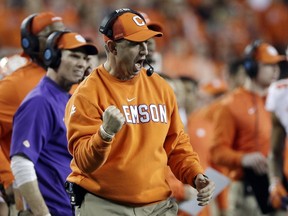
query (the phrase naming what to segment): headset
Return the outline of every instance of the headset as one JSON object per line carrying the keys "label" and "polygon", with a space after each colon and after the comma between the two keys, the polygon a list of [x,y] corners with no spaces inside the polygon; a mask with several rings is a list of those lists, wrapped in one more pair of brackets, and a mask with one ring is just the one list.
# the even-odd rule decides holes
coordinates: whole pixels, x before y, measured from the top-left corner
{"label": "headset", "polygon": [[127,8],[122,8],[114,11],[105,17],[104,18],[101,23],[100,28],[99,26],[99,31],[110,39],[113,40],[113,30],[112,28],[113,24],[117,18],[118,17],[123,14],[128,12],[133,13],[137,15],[142,18],[145,23],[147,23],[146,22],[143,16],[138,12],[134,10]]}
{"label": "headset", "polygon": [[43,55],[43,62],[46,67],[49,67],[54,69],[58,68],[61,62],[61,48],[60,50],[57,46],[57,43],[61,36],[66,33],[71,32],[69,31],[56,31],[49,35],[48,39],[47,37],[46,46]]}
{"label": "headset", "polygon": [[255,40],[252,44],[248,45],[247,50],[245,53],[244,62],[243,60],[243,65],[247,74],[250,78],[254,78],[257,76],[258,70],[258,63],[255,59],[255,55],[257,50],[262,43],[263,43],[262,40]]}
{"label": "headset", "polygon": [[24,19],[21,24],[21,45],[25,53],[29,55],[31,57],[35,57],[35,53],[36,55],[39,51],[39,40],[37,36],[32,33],[32,22],[34,18],[37,14],[33,14]]}

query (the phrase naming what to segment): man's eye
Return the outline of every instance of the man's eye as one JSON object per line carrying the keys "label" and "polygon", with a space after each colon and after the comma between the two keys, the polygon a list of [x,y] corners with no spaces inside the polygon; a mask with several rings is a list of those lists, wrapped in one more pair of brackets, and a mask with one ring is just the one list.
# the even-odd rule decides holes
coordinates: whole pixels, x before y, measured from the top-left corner
{"label": "man's eye", "polygon": [[129,43],[130,46],[137,46],[139,43],[131,41]]}

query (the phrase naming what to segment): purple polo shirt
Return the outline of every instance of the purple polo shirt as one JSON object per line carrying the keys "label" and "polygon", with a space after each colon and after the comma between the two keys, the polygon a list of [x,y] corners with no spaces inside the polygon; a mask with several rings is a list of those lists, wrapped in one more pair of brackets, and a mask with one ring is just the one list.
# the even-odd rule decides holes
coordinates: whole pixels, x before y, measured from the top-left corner
{"label": "purple polo shirt", "polygon": [[42,194],[51,214],[57,216],[68,216],[73,215],[68,195],[65,190],[64,184],[67,177],[71,172],[70,163],[72,158],[68,151],[67,147],[66,128],[64,122],[64,116],[66,104],[71,95],[63,90],[48,77],[44,77],[39,83],[26,97],[15,114],[13,124],[13,130],[10,156],[17,155],[24,155],[34,163],[35,168],[38,180],[39,187]]}

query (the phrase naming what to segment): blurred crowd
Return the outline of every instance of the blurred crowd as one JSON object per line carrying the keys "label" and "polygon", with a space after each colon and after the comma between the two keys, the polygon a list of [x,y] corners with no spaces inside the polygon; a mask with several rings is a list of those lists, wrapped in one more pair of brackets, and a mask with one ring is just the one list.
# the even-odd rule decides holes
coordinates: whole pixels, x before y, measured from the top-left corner
{"label": "blurred crowd", "polygon": [[145,12],[151,19],[163,24],[164,38],[157,39],[157,48],[162,54],[162,64],[163,72],[172,77],[181,76],[188,76],[197,80],[201,83],[207,83],[216,77],[221,78],[228,62],[241,56],[246,45],[256,39],[261,39],[273,45],[279,52],[283,54],[288,41],[288,30],[284,27],[288,20],[288,6],[286,0],[236,0],[232,1],[224,0],[152,0],[148,1],[140,0],[131,1],[99,0],[48,0],[41,0],[37,1],[29,0],[0,0],[0,9],[2,16],[0,26],[0,44],[1,48],[0,57],[15,53],[20,47],[20,41],[19,26],[24,17],[32,13],[49,10],[62,17],[68,28],[80,33],[94,42],[99,49],[100,54],[104,51],[101,38],[98,29],[101,19],[107,12],[117,8],[128,7]]}
{"label": "blurred crowd", "polygon": [[[161,26],[164,34],[162,38],[156,38],[148,42],[147,48],[149,52],[147,59],[158,73],[168,82],[174,91],[177,99],[181,119],[190,138],[193,147],[199,155],[202,168],[212,167],[230,177],[229,168],[230,164],[212,158],[211,149],[218,134],[214,134],[215,118],[226,133],[226,126],[222,121],[220,110],[225,114],[230,95],[239,95],[239,90],[252,96],[247,104],[256,110],[248,114],[256,117],[251,124],[253,128],[251,142],[258,136],[258,129],[261,136],[270,137],[268,127],[266,132],[261,132],[258,124],[270,126],[271,122],[264,108],[267,90],[272,81],[269,76],[266,83],[262,83],[260,74],[267,74],[265,67],[271,66],[270,70],[279,73],[276,65],[280,64],[280,73],[279,79],[287,78],[287,63],[285,55],[288,42],[288,31],[285,24],[288,23],[288,0],[282,0],[170,0],[137,0],[131,1],[95,0],[0,0],[0,11],[2,15],[0,22],[0,80],[7,75],[3,72],[6,66],[12,72],[27,63],[25,59],[13,55],[21,53],[20,26],[24,18],[31,14],[46,11],[51,11],[62,18],[66,28],[74,32],[78,32],[90,42],[96,45],[99,52],[96,61],[95,65],[99,65],[105,61],[105,53],[102,35],[98,31],[102,18],[114,9],[128,7],[148,15],[149,19]],[[209,207],[204,208],[199,215],[204,216],[228,216],[227,187]],[[172,174],[167,178],[172,189],[173,195],[180,203],[195,197],[195,192],[178,181]],[[249,57],[259,63],[254,76],[249,75],[243,58],[245,47],[258,39],[266,43],[253,48]],[[266,122],[258,116],[258,108],[262,109],[267,118]],[[271,45],[278,51],[271,54]],[[223,136],[219,132],[218,137],[221,144]],[[267,147],[264,154],[266,159],[269,148]],[[275,56],[281,58],[270,62]],[[243,107],[237,107],[237,111],[247,108]],[[180,210],[179,215],[188,215]],[[239,163],[237,168],[246,166]],[[8,66],[7,56],[11,58]],[[226,153],[217,149],[217,153]],[[230,125],[234,125],[231,119]],[[269,142],[267,138],[266,142],[268,146]],[[249,149],[248,153],[253,150]],[[267,58],[263,60],[263,56]]]}

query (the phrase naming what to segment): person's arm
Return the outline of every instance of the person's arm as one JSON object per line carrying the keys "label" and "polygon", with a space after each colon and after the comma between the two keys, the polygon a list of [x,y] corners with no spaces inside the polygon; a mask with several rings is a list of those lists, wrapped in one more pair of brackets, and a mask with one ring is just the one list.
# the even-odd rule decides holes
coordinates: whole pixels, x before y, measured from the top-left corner
{"label": "person's arm", "polygon": [[80,95],[73,97],[67,102],[65,117],[65,124],[67,129],[68,147],[69,151],[73,156],[75,162],[80,170],[85,173],[90,173],[94,171],[104,164],[110,154],[111,146],[114,136],[122,126],[124,122],[124,117],[116,107],[112,108],[112,106],[107,107],[102,114],[95,106],[91,106],[90,102]]}
{"label": "person's arm", "polygon": [[270,199],[272,206],[277,209],[282,207],[282,201],[283,197],[287,197],[288,194],[285,188],[282,183],[283,173],[283,154],[285,147],[286,132],[281,123],[275,114],[276,113],[272,113],[272,123],[271,144],[270,151],[268,157],[268,165],[269,173],[270,187],[269,185]]}
{"label": "person's arm", "polygon": [[219,105],[219,108],[215,112],[213,121],[214,129],[213,144],[210,149],[211,159],[212,162],[218,165],[226,167],[230,169],[233,169],[242,167],[241,162],[244,153],[239,151],[235,151],[232,146],[236,135],[236,123],[232,114],[230,110],[224,105]]}
{"label": "person's arm", "polygon": [[31,210],[35,216],[50,216],[48,208],[46,205],[41,193],[39,189],[37,180],[33,180],[35,181],[28,182],[20,186],[19,189],[25,200],[28,204]]}
{"label": "person's arm", "polygon": [[[201,206],[207,205],[212,198],[215,190],[215,183],[211,180],[209,180],[207,176],[203,175],[204,171],[203,167],[200,164],[198,154],[193,149],[193,143],[190,143],[190,139],[187,133],[184,132],[184,128],[180,118],[177,105],[174,107],[174,111],[171,116],[171,124],[165,140],[164,147],[167,153],[168,157],[168,164],[176,178],[180,180],[182,183],[190,185],[198,191],[197,196],[198,205]],[[173,100],[176,101],[175,95]]]}
{"label": "person's arm", "polygon": [[274,177],[281,179],[283,178],[283,163],[284,157],[283,159],[283,154],[285,147],[285,143],[286,135],[285,130],[277,117],[273,112],[272,114],[272,126],[271,141],[271,145],[268,159],[269,175],[270,180],[271,182]]}
{"label": "person's arm", "polygon": [[28,159],[22,156],[18,156],[16,155],[12,157],[11,162],[11,168],[13,173],[15,177],[16,184],[25,200],[29,206],[31,210],[35,216],[50,216],[49,211],[47,206],[46,205],[38,185],[36,173],[34,168],[34,164]]}

